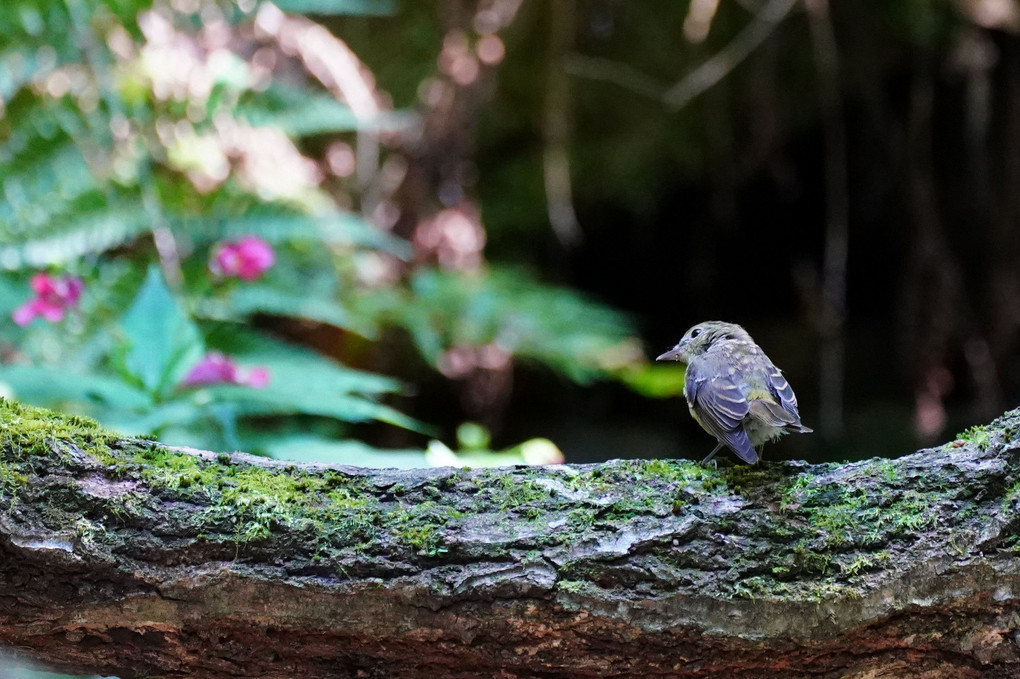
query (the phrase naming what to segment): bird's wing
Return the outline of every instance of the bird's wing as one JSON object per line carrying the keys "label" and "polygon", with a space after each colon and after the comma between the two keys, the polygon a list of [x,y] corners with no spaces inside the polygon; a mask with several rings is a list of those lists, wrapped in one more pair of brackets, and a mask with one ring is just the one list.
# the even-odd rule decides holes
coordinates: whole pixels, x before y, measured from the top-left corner
{"label": "bird's wing", "polygon": [[739,386],[731,377],[716,368],[713,361],[695,360],[688,365],[685,381],[685,392],[689,407],[706,430],[727,446],[745,462],[752,464],[757,461],[758,457],[741,423],[751,410]]}
{"label": "bird's wing", "polygon": [[782,405],[774,401],[767,397],[754,399],[749,402],[750,416],[759,421],[772,427],[781,428],[796,423],[797,417],[784,409]]}
{"label": "bird's wing", "polygon": [[783,375],[781,370],[769,361],[766,371],[766,380],[771,394],[781,409],[786,414],[785,423],[789,424],[796,423],[800,421],[797,399],[789,383]]}
{"label": "bird's wing", "polygon": [[767,366],[765,370],[765,381],[768,387],[768,395],[762,395],[752,398],[749,405],[750,411],[750,416],[764,423],[774,427],[781,427],[789,431],[808,433],[812,431],[801,423],[796,396],[781,371],[764,356]]}

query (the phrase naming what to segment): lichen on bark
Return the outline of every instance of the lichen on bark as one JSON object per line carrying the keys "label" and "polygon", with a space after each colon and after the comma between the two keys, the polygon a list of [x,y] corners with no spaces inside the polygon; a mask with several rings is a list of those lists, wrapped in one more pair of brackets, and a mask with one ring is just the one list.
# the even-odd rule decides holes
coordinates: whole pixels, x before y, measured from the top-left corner
{"label": "lichen on bark", "polygon": [[107,432],[90,421],[0,400],[0,603],[0,640],[56,667],[132,676],[237,677],[398,676],[475,676],[500,671],[549,676],[635,676],[664,671],[670,676],[792,676],[893,666],[909,655],[908,672],[953,670],[984,674],[1018,666],[1018,564],[1020,447],[1014,443],[1020,412],[1014,411],[948,444],[894,460],[815,465],[794,462],[712,468],[678,460],[616,460],[603,464],[473,470],[447,468],[399,471],[293,464],[248,456],[172,448]]}

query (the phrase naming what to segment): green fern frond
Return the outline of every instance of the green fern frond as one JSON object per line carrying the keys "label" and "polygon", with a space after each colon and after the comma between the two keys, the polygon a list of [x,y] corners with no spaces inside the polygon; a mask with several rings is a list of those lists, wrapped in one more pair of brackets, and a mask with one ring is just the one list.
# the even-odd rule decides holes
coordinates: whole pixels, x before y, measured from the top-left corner
{"label": "green fern frond", "polygon": [[346,132],[358,130],[359,121],[350,108],[340,102],[334,97],[324,93],[311,93],[306,90],[278,85],[271,85],[265,92],[251,93],[240,101],[235,111],[237,116],[254,126],[272,126],[280,128],[289,135],[298,137],[331,132]]}
{"label": "green fern frond", "polygon": [[243,321],[257,313],[305,319],[335,326],[350,331],[367,338],[373,338],[378,330],[362,318],[353,316],[340,304],[335,293],[331,294],[314,291],[303,291],[298,288],[274,287],[260,282],[240,287],[225,299],[203,298],[196,303],[195,314],[200,318],[219,321]]}
{"label": "green fern frond", "polygon": [[56,64],[55,54],[47,59],[46,53],[22,47],[8,49],[0,54],[0,100],[8,101],[22,88],[36,79],[51,71]]}
{"label": "green fern frond", "polygon": [[370,15],[381,16],[393,14],[397,8],[396,0],[278,0],[274,3],[281,9],[288,12],[307,14],[336,15]]}
{"label": "green fern frond", "polygon": [[66,205],[74,202],[86,194],[97,190],[97,183],[79,151],[68,143],[38,155],[24,163],[20,158],[13,163],[1,167],[4,174],[3,197],[6,205],[0,209],[0,241],[9,233],[26,233],[42,227],[55,215],[66,209]]}
{"label": "green fern frond", "polygon": [[396,112],[384,112],[370,120],[359,119],[351,109],[329,94],[273,83],[264,92],[252,92],[241,99],[234,113],[254,126],[276,126],[292,137],[301,137],[319,134],[349,132],[364,130],[391,130],[407,126],[409,115]]}
{"label": "green fern frond", "polygon": [[86,255],[101,253],[129,242],[149,230],[150,224],[140,206],[127,203],[114,203],[93,211],[71,212],[47,224],[41,230],[43,234],[30,234],[20,239],[0,245],[0,267],[11,270],[28,267],[37,268],[73,262]]}
{"label": "green fern frond", "polygon": [[180,227],[195,243],[206,243],[248,235],[256,235],[272,243],[291,241],[369,247],[382,250],[399,257],[408,258],[412,252],[409,243],[372,226],[355,214],[338,210],[330,214],[316,216],[290,211],[270,205],[253,208],[244,214],[226,213],[184,218],[180,223]]}

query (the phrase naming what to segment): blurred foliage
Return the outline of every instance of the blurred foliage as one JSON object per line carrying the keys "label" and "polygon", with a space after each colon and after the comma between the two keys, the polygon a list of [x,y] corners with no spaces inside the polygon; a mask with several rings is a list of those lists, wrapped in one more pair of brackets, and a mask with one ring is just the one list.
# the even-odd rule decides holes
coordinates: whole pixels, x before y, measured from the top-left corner
{"label": "blurred foliage", "polygon": [[502,451],[491,451],[491,436],[486,428],[474,422],[465,422],[458,427],[456,437],[459,450],[455,451],[436,440],[430,442],[424,458],[433,466],[490,467],[509,465],[526,465],[558,464],[564,461],[563,453],[552,441],[542,438],[531,439]]}
{"label": "blurred foliage", "polygon": [[[635,315],[650,345],[661,351],[689,324],[705,318],[731,318],[745,323],[789,372],[809,422],[822,434],[782,445],[794,455],[838,458],[897,453],[1002,411],[1020,394],[1016,187],[1018,150],[1016,85],[1020,52],[1020,2],[908,0],[904,2],[668,1],[565,0],[557,3],[522,3],[511,27],[498,33],[506,52],[497,72],[443,114],[476,105],[478,115],[463,121],[473,142],[464,187],[483,204],[490,261],[535,268],[558,282],[588,290]],[[433,68],[436,36],[449,38],[438,61],[457,64],[459,43],[474,47],[483,39],[472,9],[507,3],[452,2],[400,4],[398,19],[324,19],[369,65],[401,105],[431,101],[420,70]],[[554,391],[525,378],[517,381],[516,408],[547,427],[580,430],[641,420],[629,450],[645,449],[649,431],[676,436],[667,423],[677,404],[655,404],[616,390]],[[569,163],[569,197],[584,238],[566,246],[550,228],[548,161],[558,140]],[[837,333],[846,344],[844,381],[822,377],[827,291],[846,289],[846,326]],[[648,395],[677,395],[680,374],[634,366],[616,375]],[[737,59],[728,51],[754,23],[771,15],[767,38]],[[841,240],[826,235],[826,223],[847,225],[847,267],[825,266]],[[821,422],[833,401],[821,381],[844,393],[845,427]],[[713,83],[681,106],[670,105],[665,93],[683,83]],[[841,118],[843,142],[833,142],[830,116]],[[659,448],[654,454],[675,454],[675,445]],[[593,446],[587,438],[570,453]],[[607,417],[591,417],[591,403]],[[844,270],[844,281],[824,280]],[[679,425],[694,439],[701,431]]]}
{"label": "blurred foliage", "polygon": [[[545,286],[523,272],[481,265],[469,271],[447,269],[418,260],[412,244],[369,223],[353,208],[363,199],[357,177],[331,171],[329,148],[359,155],[366,135],[405,129],[415,113],[356,110],[299,48],[287,44],[287,32],[315,25],[284,13],[388,15],[396,8],[389,0],[250,2],[119,0],[8,0],[0,5],[0,263],[0,313],[9,315],[29,298],[28,278],[39,269],[84,281],[82,300],[67,303],[63,321],[0,325],[0,381],[11,395],[34,403],[84,412],[122,431],[210,449],[239,448],[286,457],[376,465],[430,462],[422,450],[381,454],[351,439],[350,424],[376,421],[428,435],[436,431],[385,403],[404,388],[400,380],[343,365],[343,347],[326,347],[332,358],[274,336],[273,328],[331,326],[371,344],[394,328],[403,328],[428,365],[447,373],[452,352],[493,348],[508,362],[519,356],[582,382],[613,377],[643,362],[629,319],[569,290]],[[275,263],[247,279],[215,272],[210,260],[241,237],[256,237],[270,248]],[[211,359],[226,376],[218,383],[193,384],[191,377]],[[321,59],[344,57],[343,47],[333,37]],[[268,375],[264,386],[237,375]]]}
{"label": "blurred foliage", "polygon": [[66,675],[59,674],[38,670],[28,668],[17,662],[12,661],[6,657],[0,656],[0,675],[5,679],[104,679],[103,677],[93,676],[82,676],[70,677]]}
{"label": "blurred foliage", "polygon": [[411,276],[408,287],[382,301],[381,311],[389,320],[406,328],[427,360],[438,367],[450,350],[459,347],[497,346],[506,353],[549,366],[580,383],[586,383],[638,362],[644,356],[640,345],[631,335],[628,320],[620,313],[587,300],[574,291],[541,284],[519,271],[496,267],[482,272],[450,272],[433,269],[422,269]]}

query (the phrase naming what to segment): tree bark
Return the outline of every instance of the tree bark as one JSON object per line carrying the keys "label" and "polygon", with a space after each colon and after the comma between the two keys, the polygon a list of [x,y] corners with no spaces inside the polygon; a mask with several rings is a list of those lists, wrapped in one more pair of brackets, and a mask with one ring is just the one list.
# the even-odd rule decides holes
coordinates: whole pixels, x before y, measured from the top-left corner
{"label": "tree bark", "polygon": [[1010,677],[1020,674],[1020,442],[1020,409],[943,446],[899,458],[816,465],[790,462],[708,469],[687,461],[616,460],[603,464],[473,470],[447,468],[401,471],[290,464],[240,454],[220,455],[116,437],[86,420],[0,402],[0,644],[55,669],[135,677],[235,678],[380,677]]}

